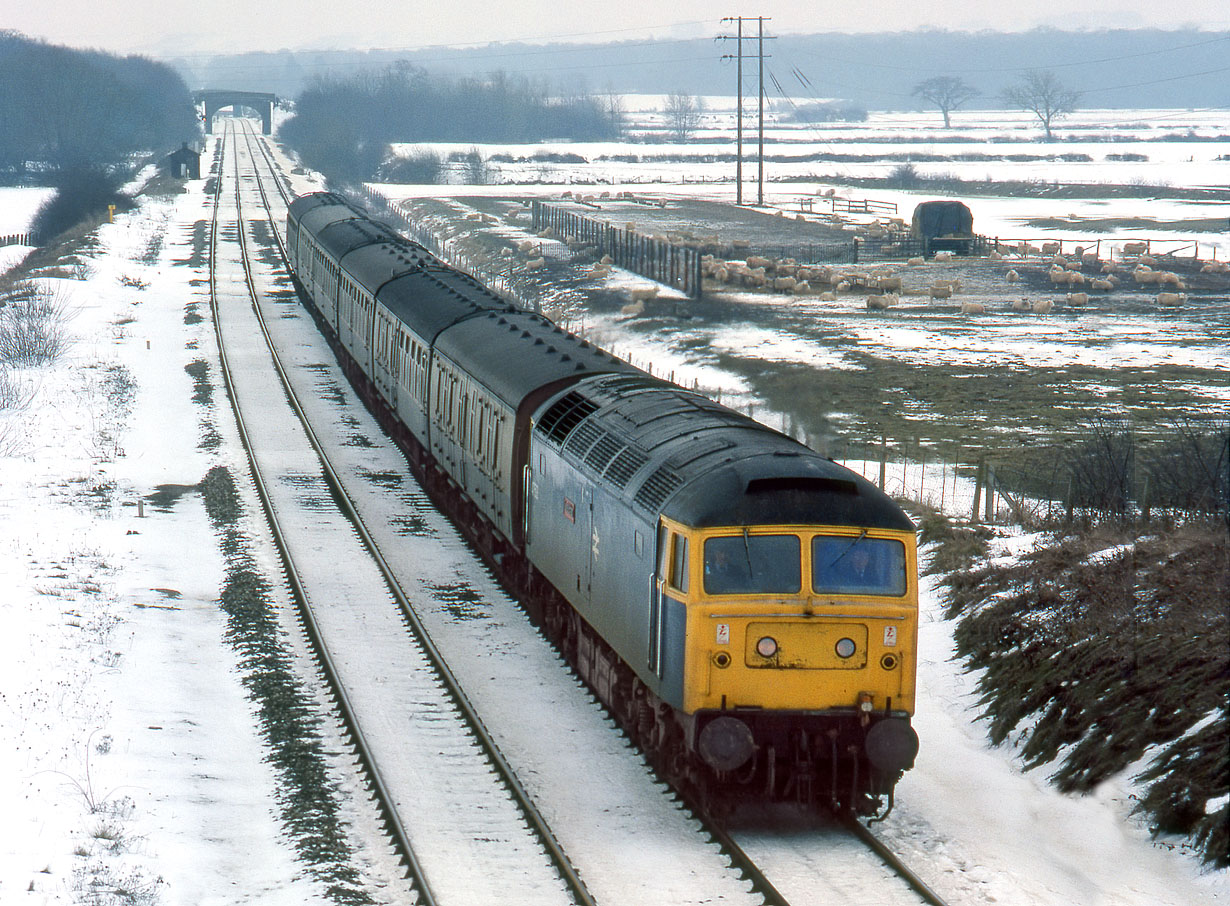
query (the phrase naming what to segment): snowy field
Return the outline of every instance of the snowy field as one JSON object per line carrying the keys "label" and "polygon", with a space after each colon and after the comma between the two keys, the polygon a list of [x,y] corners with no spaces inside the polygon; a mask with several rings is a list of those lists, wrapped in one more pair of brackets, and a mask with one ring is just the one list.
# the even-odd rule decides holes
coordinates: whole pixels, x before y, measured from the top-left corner
{"label": "snowy field", "polygon": [[[871,113],[863,123],[786,124],[766,115],[765,201],[767,206],[798,213],[802,201],[824,212],[824,194],[893,203],[907,222],[916,203],[935,195],[924,190],[854,189],[834,185],[825,178],[886,177],[913,157],[919,175],[976,180],[1171,186],[1193,188],[1230,186],[1230,115],[1226,111],[1088,110],[1057,121],[1055,143],[1045,143],[1036,120],[1017,111],[955,111],[952,129],[944,129],[939,113]],[[658,97],[628,97],[625,102],[630,142],[565,142],[518,145],[446,143],[395,147],[402,154],[429,147],[445,158],[477,149],[489,162],[492,184],[587,185],[734,200],[735,146],[734,99],[706,98],[709,111],[693,140],[683,145],[665,140]],[[1131,225],[1105,229],[1100,236],[1120,243],[1147,235],[1181,244],[1199,243],[1202,257],[1230,258],[1230,203],[1156,198],[1059,199],[978,197],[974,229],[985,235],[1007,238],[1087,238],[1086,220],[1148,219],[1160,223],[1208,220],[1211,224],[1180,229]],[[756,136],[750,103],[744,121],[744,200],[756,199]],[[553,162],[544,155],[577,155],[583,161]],[[1070,225],[1029,226],[1036,219],[1068,221]],[[807,160],[813,155],[838,155],[842,160]],[[1137,154],[1146,160],[1114,159]]]}
{"label": "snowy field", "polygon": [[[194,224],[207,217],[200,181],[183,197],[150,201],[102,228],[81,280],[54,280],[71,301],[73,346],[59,364],[14,373],[31,405],[22,411],[0,411],[0,748],[0,903],[290,904],[332,902],[297,860],[277,805],[278,791],[217,602],[225,567],[217,536],[194,492],[161,509],[146,499],[158,486],[194,486],[213,463],[240,471],[241,456],[226,431],[218,450],[202,450],[189,364],[213,360],[210,322],[188,323],[184,310],[202,302],[199,267],[186,266]],[[1131,816],[1131,771],[1084,798],[1063,797],[1047,785],[1045,768],[1023,774],[1012,749],[988,747],[975,694],[975,679],[952,660],[952,630],[933,584],[923,586],[918,724],[923,743],[918,765],[899,787],[897,812],[881,831],[921,874],[955,904],[1177,906],[1230,903],[1230,876],[1203,871],[1179,840],[1150,841],[1147,829]],[[1226,114],[1132,113],[1140,134],[1189,128],[1220,135]],[[36,204],[29,190],[0,190],[0,232],[20,231]],[[923,331],[868,328],[881,348],[910,358],[935,341]],[[733,185],[687,183],[699,170],[685,163],[663,167],[672,180],[652,189],[733,197]],[[805,361],[812,351],[798,338],[761,333],[749,337],[759,353]],[[700,382],[738,390],[743,384],[705,356],[679,364]],[[934,116],[873,118],[867,127],[889,136],[934,125]],[[662,364],[663,346],[627,334],[614,319],[602,329]],[[774,203],[795,206],[801,187],[773,185]],[[609,163],[592,169],[612,184],[636,177]],[[1155,339],[1141,333],[1127,341],[1156,359]],[[1070,212],[1088,217],[1088,202],[1058,202]],[[1003,554],[1032,543],[1025,537],[1003,541]],[[562,184],[588,176],[570,170],[556,173]],[[1181,160],[1170,182],[1189,184]],[[1141,152],[1161,157],[1163,143],[1148,143]],[[1035,216],[1037,201],[1007,218]],[[989,128],[1011,134],[1008,116]],[[459,187],[436,187],[423,194],[458,193]],[[1108,117],[1099,129],[1127,129]],[[615,153],[649,154],[642,144]],[[662,153],[694,149],[663,144]],[[714,342],[745,343],[730,334]]]}

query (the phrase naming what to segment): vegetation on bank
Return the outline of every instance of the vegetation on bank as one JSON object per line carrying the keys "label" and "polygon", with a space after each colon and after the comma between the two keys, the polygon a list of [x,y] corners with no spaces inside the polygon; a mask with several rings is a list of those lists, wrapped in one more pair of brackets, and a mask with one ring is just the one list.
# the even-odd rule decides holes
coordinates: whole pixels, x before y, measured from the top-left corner
{"label": "vegetation on bank", "polygon": [[1028,768],[1044,767],[1061,791],[1083,793],[1125,770],[1143,792],[1134,809],[1147,818],[1155,835],[1184,835],[1210,867],[1230,868],[1230,761],[1225,756],[1230,730],[1230,538],[1224,520],[1199,521],[1177,526],[1163,524],[1064,526],[1038,536],[1034,549],[1016,558],[987,558],[992,532],[980,527],[959,527],[933,512],[922,519],[922,539],[936,543],[928,571],[942,575],[947,589],[947,617],[957,619],[956,650],[970,668],[982,671],[977,683],[992,742],[1015,744]]}
{"label": "vegetation on bank", "polygon": [[119,186],[153,154],[160,155],[199,135],[200,128],[188,89],[174,68],[139,56],[119,57],[97,51],[83,51],[50,45],[10,31],[0,31],[0,181],[11,185],[30,181],[57,189],[56,195],[39,210],[30,230],[46,242],[114,205],[122,211],[131,203],[119,193]]}
{"label": "vegetation on bank", "polygon": [[530,142],[556,139],[605,140],[617,138],[623,122],[617,98],[601,98],[581,93],[562,97],[551,97],[544,84],[496,73],[484,79],[436,77],[419,68],[395,65],[383,71],[340,78],[320,78],[296,98],[294,116],[280,127],[279,136],[299,154],[306,164],[324,173],[332,181],[343,183],[390,177],[381,167],[396,165],[389,152],[392,143],[447,142]]}

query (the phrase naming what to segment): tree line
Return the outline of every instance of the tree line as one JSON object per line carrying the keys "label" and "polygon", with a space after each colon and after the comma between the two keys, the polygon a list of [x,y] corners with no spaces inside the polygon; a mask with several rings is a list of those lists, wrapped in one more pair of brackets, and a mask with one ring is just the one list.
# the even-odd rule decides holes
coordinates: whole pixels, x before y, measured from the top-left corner
{"label": "tree line", "polygon": [[[1000,96],[1006,106],[1034,113],[1044,130],[1047,142],[1053,140],[1052,127],[1054,121],[1077,110],[1080,94],[1062,83],[1052,70],[1031,70],[1023,74],[1017,82],[1004,88]],[[981,93],[958,76],[944,75],[928,78],[915,85],[911,94],[932,103],[940,112],[946,128],[951,126],[950,118],[953,111]]]}
{"label": "tree line", "polygon": [[46,44],[9,30],[0,33],[0,176],[16,181],[31,172],[59,172],[82,168],[119,169],[131,164],[135,155],[174,148],[199,134],[199,126],[189,91],[179,74],[167,65],[139,56],[118,57],[98,51],[84,51]]}
{"label": "tree line", "polygon": [[553,97],[544,83],[496,72],[484,78],[454,78],[430,74],[422,68],[396,64],[378,72],[319,78],[295,99],[295,115],[280,127],[279,136],[299,153],[305,163],[335,181],[350,182],[381,178],[396,161],[389,152],[392,143],[443,142],[530,142],[556,139],[609,140],[619,136],[624,118],[617,97],[598,97],[582,92]]}

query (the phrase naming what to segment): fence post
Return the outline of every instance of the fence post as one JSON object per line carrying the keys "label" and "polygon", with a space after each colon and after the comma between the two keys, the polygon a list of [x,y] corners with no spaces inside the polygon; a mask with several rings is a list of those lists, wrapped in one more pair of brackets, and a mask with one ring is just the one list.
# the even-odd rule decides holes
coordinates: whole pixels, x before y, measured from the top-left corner
{"label": "fence post", "polygon": [[993,467],[989,463],[986,468],[986,480],[985,503],[984,522],[988,524],[993,524],[995,519],[995,507],[994,503],[995,493],[995,479]]}
{"label": "fence post", "polygon": [[886,484],[887,444],[886,435],[882,434],[882,439],[879,469],[879,487],[882,491],[885,490]]}
{"label": "fence post", "polygon": [[971,515],[971,522],[975,524],[979,523],[979,516],[984,478],[986,466],[985,459],[980,458],[976,474],[976,480],[972,510]]}

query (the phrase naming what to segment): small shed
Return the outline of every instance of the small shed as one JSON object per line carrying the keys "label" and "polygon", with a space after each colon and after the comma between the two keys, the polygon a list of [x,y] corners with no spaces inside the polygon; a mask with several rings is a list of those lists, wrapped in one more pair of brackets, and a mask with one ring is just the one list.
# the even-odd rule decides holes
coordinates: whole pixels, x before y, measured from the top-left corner
{"label": "small shed", "polygon": [[200,153],[190,148],[185,141],[180,149],[167,156],[165,160],[167,169],[174,178],[200,179]]}
{"label": "small shed", "polygon": [[911,232],[914,238],[922,241],[926,251],[949,250],[964,254],[969,253],[974,236],[972,225],[972,214],[964,203],[949,200],[924,202],[916,206],[913,216]]}

